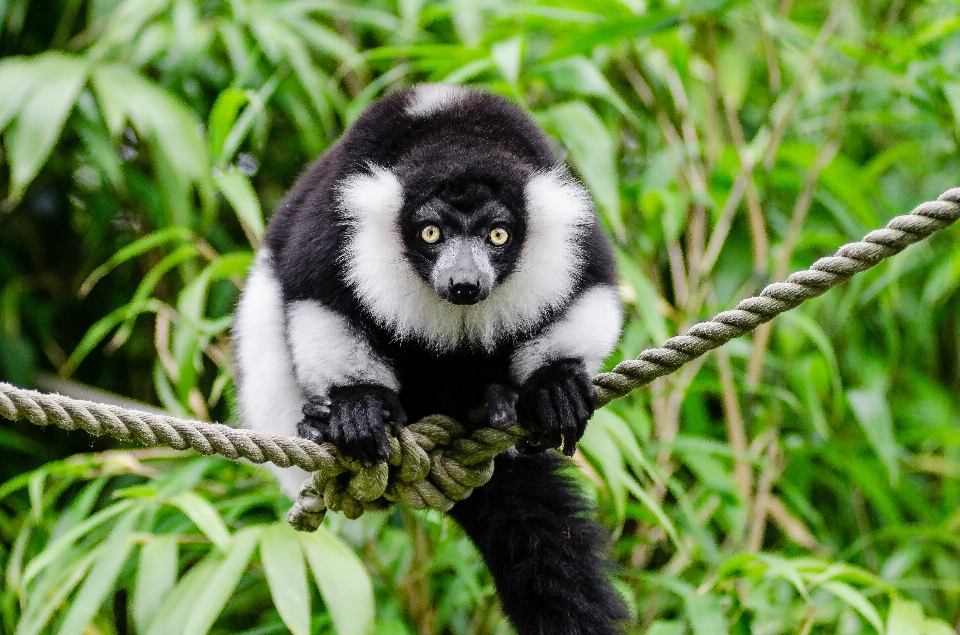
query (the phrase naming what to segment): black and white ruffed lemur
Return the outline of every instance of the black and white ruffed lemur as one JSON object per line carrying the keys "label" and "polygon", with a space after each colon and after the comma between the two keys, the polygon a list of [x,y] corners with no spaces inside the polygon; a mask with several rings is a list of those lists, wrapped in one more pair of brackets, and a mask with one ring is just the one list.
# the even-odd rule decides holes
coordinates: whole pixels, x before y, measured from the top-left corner
{"label": "black and white ruffed lemur", "polygon": [[[503,98],[453,85],[421,85],[386,97],[366,110],[336,144],[306,170],[274,214],[239,301],[234,332],[242,425],[265,432],[332,442],[344,454],[370,464],[389,455],[385,424],[402,425],[439,412],[471,425],[505,428],[519,420],[533,430],[532,440],[497,457],[492,479],[449,512],[475,544],[492,573],[504,611],[519,635],[605,635],[617,633],[624,606],[607,579],[603,528],[586,516],[591,507],[561,470],[566,462],[557,452],[534,450],[561,446],[571,456],[596,403],[591,377],[616,344],[623,319],[612,254],[586,190],[558,162],[544,134],[524,112]],[[307,474],[297,468],[275,469],[285,491],[294,496]]]}

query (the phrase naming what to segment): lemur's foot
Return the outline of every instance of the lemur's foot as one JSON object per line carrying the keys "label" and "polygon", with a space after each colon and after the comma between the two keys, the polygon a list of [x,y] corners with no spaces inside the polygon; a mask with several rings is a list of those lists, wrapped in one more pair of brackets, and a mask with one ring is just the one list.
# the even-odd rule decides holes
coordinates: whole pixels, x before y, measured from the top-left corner
{"label": "lemur's foot", "polygon": [[396,432],[407,423],[406,414],[395,392],[385,387],[374,385],[355,385],[331,388],[328,397],[311,397],[303,407],[304,418],[298,425],[298,435],[319,442],[332,442],[345,457],[359,461],[368,466],[387,459],[391,453],[384,424],[389,423]]}
{"label": "lemur's foot", "polygon": [[519,409],[524,419],[535,426],[532,436],[524,443],[518,444],[518,449],[525,452],[537,451],[559,446],[562,439],[564,455],[572,456],[596,405],[596,391],[581,361],[575,360],[558,360],[536,371],[523,385],[520,392]]}

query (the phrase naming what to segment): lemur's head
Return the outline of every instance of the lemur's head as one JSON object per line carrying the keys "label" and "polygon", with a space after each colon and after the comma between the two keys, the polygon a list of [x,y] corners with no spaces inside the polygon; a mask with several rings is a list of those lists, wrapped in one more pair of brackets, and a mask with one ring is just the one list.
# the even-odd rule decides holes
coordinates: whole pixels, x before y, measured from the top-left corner
{"label": "lemur's head", "polygon": [[343,258],[345,279],[369,314],[401,340],[411,338],[444,349],[465,344],[489,349],[517,332],[534,329],[545,317],[563,306],[577,287],[584,261],[582,239],[588,226],[597,222],[587,192],[559,165],[536,164],[523,156],[523,143],[541,143],[533,123],[525,133],[533,140],[504,141],[498,122],[488,122],[490,133],[476,129],[484,111],[471,114],[469,99],[480,99],[485,109],[502,103],[482,94],[467,92],[446,97],[466,100],[460,109],[432,111],[428,119],[415,109],[407,124],[417,141],[405,141],[383,165],[371,161],[339,182],[339,205],[347,232]]}
{"label": "lemur's head", "polygon": [[[403,243],[404,253],[414,270],[424,282],[432,286],[439,298],[454,305],[474,305],[487,299],[493,290],[513,272],[521,255],[527,228],[527,215],[523,198],[523,183],[531,170],[514,167],[509,175],[504,174],[506,165],[517,162],[509,157],[498,157],[499,161],[491,161],[488,153],[465,151],[447,161],[437,161],[439,153],[446,153],[444,147],[426,149],[430,160],[409,159],[396,167],[406,192],[404,204],[398,214],[399,236]],[[444,167],[437,172],[438,163]]]}
{"label": "lemur's head", "polygon": [[522,231],[522,224],[516,215],[498,201],[488,199],[469,208],[455,207],[439,196],[417,209],[404,225],[404,239],[414,268],[421,277],[432,284],[439,297],[457,305],[472,305],[487,298],[492,288],[509,273],[519,254],[519,241],[514,234]]}

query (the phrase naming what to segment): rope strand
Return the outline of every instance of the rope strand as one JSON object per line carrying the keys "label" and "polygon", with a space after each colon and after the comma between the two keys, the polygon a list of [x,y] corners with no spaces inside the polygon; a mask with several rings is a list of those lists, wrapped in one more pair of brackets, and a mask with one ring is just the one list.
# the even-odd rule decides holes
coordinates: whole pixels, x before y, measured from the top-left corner
{"label": "rope strand", "polygon": [[[399,502],[418,509],[433,508],[446,511],[492,477],[494,456],[515,444],[526,433],[519,425],[503,431],[485,427],[471,432],[451,418],[440,415],[428,416],[402,430],[397,438],[391,437],[390,461],[369,468],[341,456],[332,443],[316,444],[304,439],[278,436],[212,423],[189,420],[28,390],[0,381],[0,415],[10,420],[25,419],[39,426],[55,425],[66,430],[82,429],[96,436],[107,434],[123,440],[136,440],[148,446],[164,445],[177,449],[192,448],[202,454],[218,454],[233,460],[242,458],[257,463],[270,462],[282,467],[296,466],[313,473],[306,481],[287,518],[296,529],[315,530],[328,508],[354,518],[366,511]],[[686,334],[671,337],[661,347],[645,350],[637,359],[624,361],[609,372],[594,377],[599,407],[682,367],[687,363],[810,299],[960,220],[960,188],[952,188],[933,201],[920,204],[910,214],[894,217],[885,228],[869,232],[861,241],[843,245],[834,256],[818,259],[811,267],[765,287],[759,295],[741,301],[737,307],[691,327]]]}

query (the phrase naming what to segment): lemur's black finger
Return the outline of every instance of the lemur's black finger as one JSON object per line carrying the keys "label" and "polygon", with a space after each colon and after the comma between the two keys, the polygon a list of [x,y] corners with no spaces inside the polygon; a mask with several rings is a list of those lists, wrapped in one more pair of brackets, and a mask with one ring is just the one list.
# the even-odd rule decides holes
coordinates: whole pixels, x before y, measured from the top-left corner
{"label": "lemur's black finger", "polygon": [[554,385],[551,391],[556,410],[559,416],[560,428],[563,438],[563,453],[571,457],[575,451],[576,443],[580,438],[577,434],[578,428],[578,422],[573,408],[570,402],[570,398],[562,385]]}
{"label": "lemur's black finger", "polygon": [[585,427],[586,422],[592,414],[592,410],[588,408],[587,403],[581,391],[581,383],[572,378],[565,382],[568,397],[574,409],[578,424],[581,429]]}
{"label": "lemur's black finger", "polygon": [[406,413],[396,393],[390,391],[386,397],[388,414],[387,416],[392,425],[395,434],[399,434],[399,430],[407,425],[408,421]]}
{"label": "lemur's black finger", "polygon": [[307,400],[307,401],[302,408],[302,412],[304,415],[324,420],[328,420],[331,415],[330,401],[325,398],[318,398],[314,397]]}
{"label": "lemur's black finger", "polygon": [[342,428],[342,408],[339,408],[333,412],[331,418],[331,422],[328,428],[328,439],[337,449],[342,451],[345,447],[344,435]]}
{"label": "lemur's black finger", "polygon": [[545,388],[536,392],[535,401],[537,415],[544,430],[549,432],[557,430],[559,426],[558,416],[548,392]]}
{"label": "lemur's black finger", "polygon": [[362,399],[355,403],[353,421],[356,432],[356,439],[355,450],[358,460],[366,466],[372,465],[376,460],[376,441],[374,435],[374,421],[382,421],[378,405],[367,399]]}
{"label": "lemur's black finger", "polygon": [[389,457],[390,446],[386,435],[384,409],[379,399],[373,398],[368,402],[367,413],[367,422],[369,426],[367,439],[369,454],[374,457],[374,462],[385,460]]}
{"label": "lemur's black finger", "polygon": [[297,429],[297,433],[300,437],[314,442],[319,444],[324,442],[325,438],[324,434],[315,423],[308,418],[305,418],[298,423]]}
{"label": "lemur's black finger", "polygon": [[577,374],[568,378],[566,383],[574,390],[581,400],[585,407],[589,410],[590,416],[595,408],[596,398],[596,391],[589,377],[584,374]]}
{"label": "lemur's black finger", "polygon": [[349,458],[362,460],[362,449],[360,445],[360,440],[361,436],[358,419],[360,415],[358,404],[349,401],[342,404],[340,412],[340,418],[338,426],[342,433],[343,444],[337,448]]}

